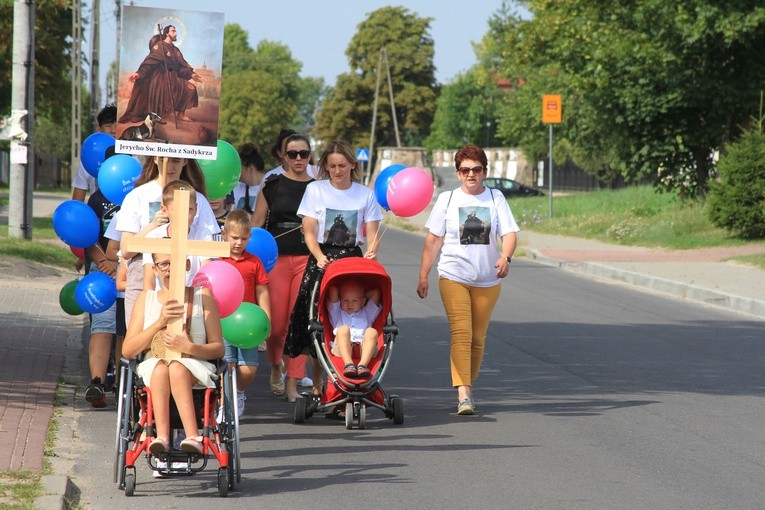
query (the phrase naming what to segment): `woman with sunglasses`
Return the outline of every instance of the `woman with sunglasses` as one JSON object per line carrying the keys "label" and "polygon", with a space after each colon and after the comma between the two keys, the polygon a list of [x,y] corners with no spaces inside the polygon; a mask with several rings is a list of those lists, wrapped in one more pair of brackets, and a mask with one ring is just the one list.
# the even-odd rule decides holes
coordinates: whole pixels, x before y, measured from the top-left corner
{"label": "woman with sunglasses", "polygon": [[[292,134],[284,138],[284,173],[267,181],[263,186],[252,217],[252,226],[263,227],[276,237],[278,252],[277,261],[269,274],[269,294],[278,297],[271,302],[271,332],[266,341],[268,356],[271,363],[270,389],[277,396],[285,395],[286,400],[293,403],[298,396],[297,385],[305,372],[306,356],[292,358],[283,354],[289,324],[290,314],[295,303],[309,256],[309,251],[301,232],[301,219],[296,212],[308,185],[314,180],[307,173],[311,152],[309,140],[304,135]],[[314,381],[320,381],[321,368],[317,364],[314,368]],[[286,368],[286,385],[283,373]]]}
{"label": "woman with sunglasses", "polygon": [[[417,294],[422,298],[427,297],[429,289],[428,276],[437,255],[441,252],[437,268],[439,289],[451,331],[450,355],[452,384],[458,391],[458,415],[470,415],[475,413],[472,391],[473,382],[477,379],[484,353],[486,335],[492,311],[499,297],[501,279],[508,275],[512,255],[516,247],[519,228],[506,200],[501,193],[483,186],[487,165],[486,153],[479,147],[468,143],[454,155],[460,187],[440,194],[426,223],[429,232],[425,240],[421,261]],[[502,240],[497,246],[497,237]]]}
{"label": "woman with sunglasses", "polygon": [[[326,147],[319,161],[319,179],[308,186],[297,213],[301,218],[306,247],[311,251],[295,306],[292,312],[285,350],[291,357],[308,352],[315,356],[310,335],[308,331],[310,298],[315,283],[321,279],[324,268],[334,260],[354,256],[375,259],[379,243],[378,228],[383,215],[372,190],[359,183],[360,174],[355,156],[349,144],[343,141],[332,141]],[[319,395],[316,390],[315,383],[314,394]]]}

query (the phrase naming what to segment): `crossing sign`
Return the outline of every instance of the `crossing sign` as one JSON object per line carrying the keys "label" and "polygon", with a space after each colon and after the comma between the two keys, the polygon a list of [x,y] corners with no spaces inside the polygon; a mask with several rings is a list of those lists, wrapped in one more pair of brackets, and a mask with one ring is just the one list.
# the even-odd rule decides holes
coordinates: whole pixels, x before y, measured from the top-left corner
{"label": "crossing sign", "polygon": [[355,156],[358,162],[368,162],[369,160],[369,150],[366,148],[357,148]]}

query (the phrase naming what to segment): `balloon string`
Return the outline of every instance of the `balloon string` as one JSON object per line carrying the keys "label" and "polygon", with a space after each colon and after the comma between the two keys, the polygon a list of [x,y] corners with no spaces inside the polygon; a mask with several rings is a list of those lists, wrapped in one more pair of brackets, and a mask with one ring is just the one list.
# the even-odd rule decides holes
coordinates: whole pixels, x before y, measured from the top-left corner
{"label": "balloon string", "polygon": [[295,231],[301,229],[302,229],[302,225],[298,227],[296,227],[294,228],[284,232],[273,237],[276,238],[277,238]]}
{"label": "balloon string", "polygon": [[390,222],[385,223],[385,220],[388,216],[389,210],[385,210],[383,214],[383,218],[381,222],[384,226],[382,233],[380,233],[379,227],[376,232],[374,237],[369,245],[370,249],[377,243],[381,242],[383,236],[387,230],[389,226]]}

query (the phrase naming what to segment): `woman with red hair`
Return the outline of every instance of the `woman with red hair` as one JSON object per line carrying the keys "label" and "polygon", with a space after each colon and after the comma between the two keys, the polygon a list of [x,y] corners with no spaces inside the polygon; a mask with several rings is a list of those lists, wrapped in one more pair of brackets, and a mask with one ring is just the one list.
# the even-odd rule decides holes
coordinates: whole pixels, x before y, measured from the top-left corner
{"label": "woman with red hair", "polygon": [[[458,415],[471,415],[475,413],[472,391],[473,382],[477,379],[483,357],[486,334],[493,309],[499,297],[501,280],[508,274],[512,255],[516,247],[519,228],[506,200],[501,193],[485,187],[482,183],[486,175],[487,159],[485,152],[479,146],[468,144],[455,154],[456,171],[461,187],[440,194],[426,223],[429,232],[424,243],[417,292],[421,298],[427,297],[429,289],[428,275],[437,256],[441,252],[437,268],[439,289],[449,323],[451,334],[450,356],[452,383],[458,392]],[[497,245],[498,236],[502,242]]]}

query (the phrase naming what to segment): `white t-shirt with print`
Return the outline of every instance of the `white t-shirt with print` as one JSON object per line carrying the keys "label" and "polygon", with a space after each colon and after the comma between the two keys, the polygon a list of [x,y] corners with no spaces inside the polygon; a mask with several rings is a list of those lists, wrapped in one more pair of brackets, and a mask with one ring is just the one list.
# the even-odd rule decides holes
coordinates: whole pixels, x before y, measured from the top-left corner
{"label": "white t-shirt with print", "polygon": [[[204,256],[189,256],[188,259],[190,263],[188,271],[186,273],[186,287],[192,286],[193,279],[203,262],[209,260],[214,257]],[[206,229],[200,226],[191,224],[187,239],[191,240],[212,241],[214,236]],[[145,238],[160,239],[168,237],[168,223],[154,229],[147,234]],[[153,261],[152,254],[144,252],[142,255],[143,259],[143,265],[153,265]],[[158,283],[156,282],[155,288],[159,288]],[[150,267],[147,271],[151,271]]]}
{"label": "white t-shirt with print", "polygon": [[[162,188],[157,181],[151,181],[130,191],[123,201],[116,227],[121,232],[137,233],[154,218],[155,214],[160,209],[162,197]],[[221,232],[214,214],[206,198],[200,193],[196,191],[197,212],[191,225],[201,225],[215,235]]]}
{"label": "white t-shirt with print", "polygon": [[297,213],[301,217],[306,216],[318,220],[317,240],[321,244],[327,244],[351,247],[364,244],[365,240],[365,223],[382,220],[382,212],[372,190],[358,183],[353,183],[348,190],[338,190],[331,185],[329,180],[313,181],[307,186]]}
{"label": "white t-shirt with print", "polygon": [[232,204],[233,209],[245,209],[245,200],[247,188],[249,188],[249,199],[251,211],[255,211],[255,205],[262,186],[265,181],[263,180],[257,185],[250,186],[243,182],[238,182],[232,192],[233,206]]}
{"label": "white t-shirt with print", "polygon": [[459,189],[441,193],[433,207],[425,226],[433,235],[445,238],[437,268],[439,275],[444,278],[471,286],[487,287],[496,285],[500,282],[495,265],[502,245],[497,243],[497,238],[511,232],[516,232],[520,230],[505,198],[499,191],[492,191],[488,188],[478,195],[470,195]]}

